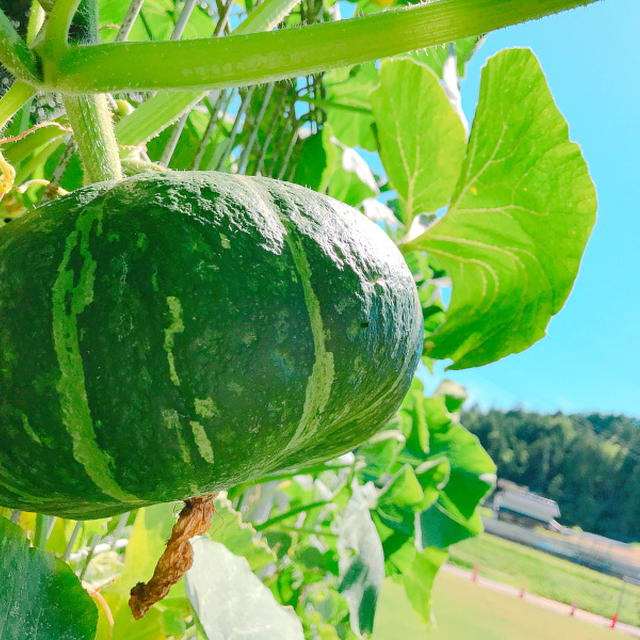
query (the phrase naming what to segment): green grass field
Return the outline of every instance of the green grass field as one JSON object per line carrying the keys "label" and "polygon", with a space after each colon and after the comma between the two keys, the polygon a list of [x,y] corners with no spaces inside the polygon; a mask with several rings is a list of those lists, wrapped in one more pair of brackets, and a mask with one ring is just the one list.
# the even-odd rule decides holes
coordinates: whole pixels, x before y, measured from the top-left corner
{"label": "green grass field", "polygon": [[451,574],[441,572],[437,577],[434,589],[434,611],[437,626],[432,630],[423,624],[408,602],[403,588],[387,580],[384,584],[376,617],[376,624],[372,640],[586,640],[630,640],[631,636],[617,630],[613,632],[607,628],[603,628],[534,605],[514,597],[501,594]]}
{"label": "green grass field", "polygon": [[[574,601],[578,607],[610,618],[615,612],[622,583],[620,580],[544,553],[485,533],[477,538],[466,540],[450,548],[450,562],[470,569],[477,563],[481,575],[491,579],[518,587],[524,584],[527,591],[569,604]],[[626,583],[618,619],[640,627],[640,587]]]}

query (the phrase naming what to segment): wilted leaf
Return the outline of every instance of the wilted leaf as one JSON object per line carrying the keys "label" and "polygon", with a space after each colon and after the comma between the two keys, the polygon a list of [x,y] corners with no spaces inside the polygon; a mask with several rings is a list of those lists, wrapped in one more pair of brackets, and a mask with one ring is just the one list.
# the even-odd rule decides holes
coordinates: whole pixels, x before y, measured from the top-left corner
{"label": "wilted leaf", "polygon": [[[162,638],[161,615],[160,609],[166,605],[167,599],[159,606],[153,607],[141,621],[135,621],[128,606],[130,591],[135,584],[149,580],[153,574],[155,566],[164,549],[179,510],[175,503],[166,503],[138,510],[127,548],[122,573],[115,582],[106,586],[101,592],[109,604],[115,621],[113,632],[113,639],[137,637],[158,639]],[[170,590],[170,597],[184,597],[184,587],[181,581]]]}

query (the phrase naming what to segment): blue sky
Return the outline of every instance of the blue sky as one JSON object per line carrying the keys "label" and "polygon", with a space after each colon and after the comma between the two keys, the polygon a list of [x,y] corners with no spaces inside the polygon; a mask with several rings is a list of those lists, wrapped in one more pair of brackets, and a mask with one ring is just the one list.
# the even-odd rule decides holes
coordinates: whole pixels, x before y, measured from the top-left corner
{"label": "blue sky", "polygon": [[469,64],[462,88],[463,105],[470,121],[476,104],[481,68],[487,58],[504,47],[530,46],[538,56],[558,106],[569,123],[571,138],[580,144],[599,194],[598,218],[574,288],[563,310],[550,321],[548,336],[524,352],[484,367],[463,371],[437,372],[436,377],[421,376],[432,390],[444,374],[466,386],[473,401],[485,406],[511,407],[517,404],[534,410],[575,412],[590,411],[625,413],[640,417],[640,159],[640,2],[636,0],[605,0],[590,6],[492,33]]}

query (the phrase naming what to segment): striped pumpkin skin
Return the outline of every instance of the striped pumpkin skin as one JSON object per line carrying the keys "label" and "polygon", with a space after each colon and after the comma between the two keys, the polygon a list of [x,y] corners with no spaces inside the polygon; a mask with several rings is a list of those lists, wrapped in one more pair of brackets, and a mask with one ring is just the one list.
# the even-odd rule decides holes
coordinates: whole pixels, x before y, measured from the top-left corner
{"label": "striped pumpkin skin", "polygon": [[422,347],[422,315],[413,280],[400,253],[383,231],[354,209],[301,187],[273,180],[207,172],[168,173],[137,176],[118,183],[102,183],[74,192],[0,229],[0,505],[79,519],[103,517],[141,506],[204,494],[279,470],[323,460],[350,450],[381,427],[397,409],[410,384]]}

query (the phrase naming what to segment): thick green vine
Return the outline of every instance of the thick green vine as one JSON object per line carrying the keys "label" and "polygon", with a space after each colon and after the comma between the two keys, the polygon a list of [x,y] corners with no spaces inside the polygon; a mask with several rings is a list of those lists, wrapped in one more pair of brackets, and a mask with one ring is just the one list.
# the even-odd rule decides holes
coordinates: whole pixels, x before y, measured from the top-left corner
{"label": "thick green vine", "polygon": [[[68,48],[65,53],[62,39],[68,19],[62,8],[74,6],[77,0],[64,0],[53,30],[47,37],[53,49],[48,52],[44,47],[42,88],[71,94],[129,90],[188,89],[221,88],[246,85],[300,76],[335,67],[344,66],[467,37],[575,7],[590,4],[596,0],[507,0],[497,3],[493,0],[447,0],[335,22],[232,37],[160,42],[119,42]],[[13,72],[19,65],[6,52],[1,58]]]}

